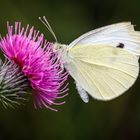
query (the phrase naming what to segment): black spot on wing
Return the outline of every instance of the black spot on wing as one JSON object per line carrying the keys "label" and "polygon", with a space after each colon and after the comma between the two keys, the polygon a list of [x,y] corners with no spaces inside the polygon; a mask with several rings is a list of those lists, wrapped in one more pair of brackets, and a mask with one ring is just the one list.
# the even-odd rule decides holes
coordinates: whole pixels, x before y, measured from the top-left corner
{"label": "black spot on wing", "polygon": [[123,43],[118,43],[120,44],[115,47],[119,48],[124,48],[124,44]]}

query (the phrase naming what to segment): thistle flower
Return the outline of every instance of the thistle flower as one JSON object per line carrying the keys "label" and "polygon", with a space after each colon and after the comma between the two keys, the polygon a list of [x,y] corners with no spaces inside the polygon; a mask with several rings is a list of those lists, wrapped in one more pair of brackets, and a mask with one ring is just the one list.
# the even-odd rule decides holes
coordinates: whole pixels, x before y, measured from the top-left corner
{"label": "thistle flower", "polygon": [[8,22],[7,24],[8,32],[6,36],[2,40],[1,38],[0,47],[8,59],[11,60],[19,66],[24,74],[27,78],[33,90],[34,106],[37,110],[37,108],[42,108],[42,105],[52,110],[56,111],[58,111],[50,106],[53,105],[60,105],[66,103],[64,102],[56,103],[56,99],[65,97],[67,94],[67,85],[64,85],[68,75],[61,66],[61,61],[57,52],[55,54],[53,51],[53,44],[48,42],[44,39],[43,34],[39,35],[39,31],[34,30],[33,26],[29,31],[29,26],[28,24],[25,30],[23,26],[21,29],[21,23],[16,21],[15,26],[16,27],[10,26]]}
{"label": "thistle flower", "polygon": [[0,102],[5,108],[10,107],[14,108],[16,106],[22,104],[25,99],[26,99],[25,96],[27,93],[27,89],[28,91],[29,85],[27,79],[20,70],[20,69],[16,64],[12,63],[9,61],[5,61],[5,63],[4,64],[0,58]]}

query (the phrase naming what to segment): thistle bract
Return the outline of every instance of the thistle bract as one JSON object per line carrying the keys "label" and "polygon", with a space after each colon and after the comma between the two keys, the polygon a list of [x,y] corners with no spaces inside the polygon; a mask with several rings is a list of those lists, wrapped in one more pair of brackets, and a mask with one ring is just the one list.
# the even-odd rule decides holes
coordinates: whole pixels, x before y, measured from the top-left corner
{"label": "thistle bract", "polygon": [[34,30],[33,26],[30,30],[28,24],[25,30],[23,26],[21,29],[21,23],[17,22],[16,21],[15,26],[15,27],[8,25],[10,24],[7,25],[8,31],[7,36],[2,39],[0,43],[0,47],[8,59],[12,61],[18,65],[23,73],[27,78],[33,90],[33,92],[34,104],[35,108],[42,108],[42,105],[52,110],[57,111],[57,110],[52,108],[51,105],[55,104],[56,105],[60,105],[66,103],[64,102],[57,103],[56,100],[58,98],[62,98],[67,95],[67,85],[64,84],[67,79],[68,74],[64,70],[61,66],[61,61],[57,52],[53,53],[53,44],[48,42],[44,40],[43,34],[39,35],[38,31]]}
{"label": "thistle bract", "polygon": [[5,108],[10,107],[14,108],[15,107],[18,105],[23,104],[26,99],[26,96],[29,86],[27,79],[23,74],[20,69],[16,64],[9,62],[11,61],[5,61],[4,64],[0,58],[0,102]]}

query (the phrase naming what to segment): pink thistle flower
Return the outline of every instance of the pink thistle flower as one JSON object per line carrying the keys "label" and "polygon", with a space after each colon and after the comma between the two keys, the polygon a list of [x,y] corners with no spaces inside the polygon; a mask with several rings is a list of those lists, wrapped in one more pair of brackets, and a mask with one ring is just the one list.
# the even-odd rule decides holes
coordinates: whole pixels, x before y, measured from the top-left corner
{"label": "pink thistle flower", "polygon": [[39,35],[39,31],[34,30],[33,26],[29,31],[29,26],[28,24],[25,30],[23,26],[21,29],[21,23],[16,21],[15,26],[16,27],[10,26],[7,22],[7,27],[8,31],[7,35],[2,40],[1,38],[0,46],[6,57],[10,60],[15,62],[21,69],[25,76],[27,76],[29,83],[33,90],[34,106],[37,110],[37,108],[42,108],[42,105],[52,110],[56,111],[58,111],[50,106],[53,105],[61,105],[65,103],[66,102],[55,103],[56,99],[65,97],[67,95],[67,91],[68,89],[66,84],[65,86],[65,81],[67,80],[68,74],[61,66],[61,61],[58,53],[57,52],[53,53],[53,44],[48,42],[44,39],[43,34]]}

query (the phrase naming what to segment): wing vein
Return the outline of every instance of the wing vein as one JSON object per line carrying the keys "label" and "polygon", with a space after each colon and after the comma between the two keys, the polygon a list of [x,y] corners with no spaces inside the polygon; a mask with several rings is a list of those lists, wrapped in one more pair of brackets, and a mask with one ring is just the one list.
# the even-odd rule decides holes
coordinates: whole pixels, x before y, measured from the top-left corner
{"label": "wing vein", "polygon": [[116,70],[118,70],[134,78],[135,78],[135,76],[130,74],[130,73],[127,72],[118,68],[111,67],[111,66],[98,63],[93,62],[95,63],[90,63],[86,61],[80,60],[81,61],[85,63],[87,63],[91,65],[94,65],[103,67],[110,68]]}
{"label": "wing vein", "polygon": [[[92,79],[90,78],[89,74],[85,71],[84,71],[87,75],[89,79],[91,79],[91,81],[92,81],[95,86],[98,90],[102,98],[104,98],[104,97],[101,92],[100,88],[99,88],[94,80],[95,79]],[[80,69],[81,69],[81,66],[79,64],[79,71],[86,81],[87,81],[84,75],[82,73]],[[89,82],[87,82],[87,83],[88,83]],[[89,86],[89,85],[88,84],[88,86]]]}

